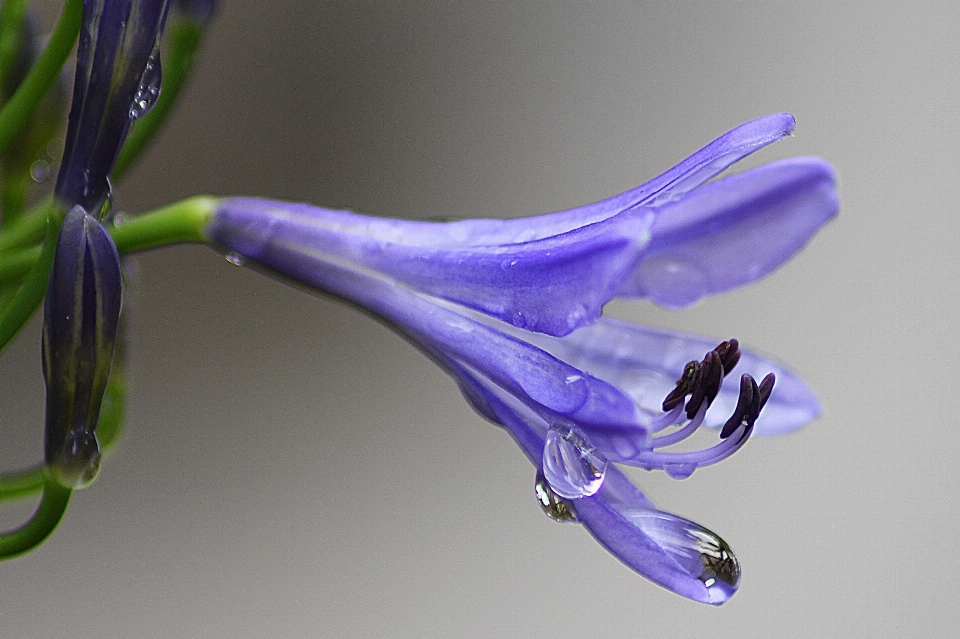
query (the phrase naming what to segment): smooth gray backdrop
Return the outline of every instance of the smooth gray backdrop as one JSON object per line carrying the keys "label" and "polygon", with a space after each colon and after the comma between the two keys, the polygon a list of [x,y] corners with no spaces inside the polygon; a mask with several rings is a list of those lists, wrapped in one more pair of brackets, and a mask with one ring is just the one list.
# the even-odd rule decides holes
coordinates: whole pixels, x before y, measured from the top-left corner
{"label": "smooth gray backdrop", "polygon": [[[262,195],[400,217],[534,215],[595,201],[648,180],[734,125],[770,112],[791,111],[798,119],[797,133],[742,165],[796,155],[821,155],[837,167],[843,211],[797,258],[763,282],[674,313],[643,303],[615,303],[607,311],[622,318],[740,340],[787,362],[818,391],[826,411],[821,419],[792,436],[756,440],[734,457],[683,482],[640,472],[638,482],[660,506],[707,525],[731,543],[743,565],[742,590],[721,609],[692,603],[655,586],[625,568],[578,527],[556,525],[541,514],[532,494],[533,470],[509,437],[471,412],[450,380],[403,341],[364,315],[233,266],[205,247],[172,248],[143,255],[132,307],[129,421],[121,442],[92,488],[78,493],[56,534],[33,554],[0,565],[0,637],[89,637],[653,637],[820,638],[949,636],[960,624],[957,595],[960,474],[958,357],[960,134],[960,3],[948,2],[329,2],[225,2],[175,118],[139,167],[116,189],[118,206],[133,213],[197,193]],[[39,460],[43,401],[38,325],[32,325],[0,359],[0,459],[9,470]],[[3,509],[3,524],[13,527],[34,505]]]}

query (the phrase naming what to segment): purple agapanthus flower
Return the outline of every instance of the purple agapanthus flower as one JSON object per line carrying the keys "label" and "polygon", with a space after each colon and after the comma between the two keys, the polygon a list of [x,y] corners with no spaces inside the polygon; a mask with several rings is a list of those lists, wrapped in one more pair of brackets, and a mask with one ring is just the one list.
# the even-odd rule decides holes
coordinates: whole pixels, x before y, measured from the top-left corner
{"label": "purple agapanthus flower", "polygon": [[[552,215],[508,220],[470,220],[446,223],[389,220],[297,204],[242,198],[223,200],[206,231],[210,240],[226,251],[299,283],[350,302],[389,324],[451,374],[477,412],[507,429],[537,468],[536,494],[547,514],[560,521],[579,521],[620,560],[649,579],[696,601],[724,603],[739,587],[739,564],[722,539],[695,523],[657,509],[613,464],[661,469],[678,479],[735,453],[754,432],[779,433],[800,427],[820,413],[816,397],[802,381],[772,361],[741,351],[735,339],[717,345],[702,338],[600,318],[604,304],[617,297],[644,297],[673,308],[763,277],[795,254],[838,209],[832,168],[814,157],[784,160],[700,186],[738,160],[792,132],[794,117],[780,113],[739,126],[651,182],[602,202]],[[719,444],[688,453],[664,450],[705,426],[721,428]],[[721,382],[737,365],[744,372],[736,389]]]}
{"label": "purple agapanthus flower", "polygon": [[62,163],[55,189],[56,197],[68,207],[78,204],[90,212],[97,212],[109,193],[108,177],[115,163],[132,121],[144,114],[156,101],[160,88],[160,62],[158,47],[170,0],[84,0],[73,95]]}

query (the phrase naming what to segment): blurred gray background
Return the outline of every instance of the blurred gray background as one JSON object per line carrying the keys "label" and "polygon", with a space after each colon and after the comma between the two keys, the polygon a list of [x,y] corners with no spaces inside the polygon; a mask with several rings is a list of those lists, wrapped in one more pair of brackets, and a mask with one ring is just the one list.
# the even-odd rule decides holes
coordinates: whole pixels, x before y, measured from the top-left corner
{"label": "blurred gray background", "polygon": [[[40,550],[0,566],[0,637],[690,637],[948,637],[960,624],[956,584],[960,477],[958,353],[960,6],[956,3],[803,2],[290,2],[224,2],[178,112],[143,163],[116,190],[119,207],[135,213],[196,193],[262,195],[400,217],[533,215],[595,201],[646,181],[738,123],[778,110],[797,115],[797,132],[737,168],[794,155],[822,155],[838,168],[843,211],[794,261],[760,283],[675,313],[643,303],[615,303],[607,311],[622,318],[742,341],[787,362],[817,390],[826,409],[822,418],[795,435],[757,440],[724,463],[681,481],[643,472],[636,479],[658,505],[713,528],[733,546],[744,568],[740,592],[720,609],[685,601],[627,570],[578,527],[556,525],[543,516],[533,498],[533,469],[506,434],[472,414],[452,382],[407,344],[367,317],[230,264],[206,247],[182,247],[144,254],[133,304],[129,420],[122,441],[92,488],[76,494],[62,525]],[[0,459],[9,470],[40,459],[43,396],[36,323],[0,359]],[[32,506],[3,509],[5,525],[14,526]]]}

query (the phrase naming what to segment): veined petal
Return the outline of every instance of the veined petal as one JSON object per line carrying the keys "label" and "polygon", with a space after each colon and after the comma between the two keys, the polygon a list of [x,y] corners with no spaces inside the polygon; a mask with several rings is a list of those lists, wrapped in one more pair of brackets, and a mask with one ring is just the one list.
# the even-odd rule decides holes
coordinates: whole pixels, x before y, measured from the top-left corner
{"label": "veined petal", "polygon": [[659,176],[635,188],[603,201],[551,215],[553,224],[569,227],[592,223],[638,206],[656,207],[680,198],[740,160],[758,150],[791,134],[796,124],[794,117],[786,112],[762,117],[741,125],[729,131]]}
{"label": "veined petal", "polygon": [[486,220],[439,223],[386,220],[304,205],[240,198],[223,201],[207,233],[215,242],[233,247],[253,259],[267,246],[284,246],[349,260],[423,292],[467,306],[524,329],[561,336],[600,316],[604,304],[615,296],[625,278],[633,271],[648,239],[654,211],[643,208],[549,237],[538,232],[539,217],[525,220],[525,231],[507,244],[478,244],[476,240],[488,225]]}
{"label": "veined petal", "polygon": [[[584,327],[561,339],[531,334],[527,340],[560,359],[607,382],[628,394],[653,416],[660,413],[662,400],[674,387],[687,362],[700,359],[717,344],[715,340],[694,335],[632,324],[603,317],[593,325]],[[776,388],[765,405],[754,429],[755,434],[771,435],[789,432],[807,424],[820,414],[821,408],[814,393],[800,378],[775,361],[741,349],[741,357],[736,372],[747,373],[759,379],[772,371],[776,377]],[[739,391],[737,383],[725,383],[707,413],[705,425],[718,429],[736,407]]]}
{"label": "veined petal", "polygon": [[704,186],[680,200],[658,209],[651,240],[635,271],[619,292],[623,295],[650,298],[659,304],[673,308],[685,307],[706,295],[720,292],[755,281],[770,273],[798,252],[817,231],[838,212],[839,205],[835,188],[835,176],[829,164],[817,158],[794,158],[769,164]]}
{"label": "veined petal", "polygon": [[353,303],[392,325],[395,329],[437,360],[444,357],[483,372],[491,381],[545,414],[550,413],[555,419],[576,422],[588,437],[595,431],[644,437],[645,432],[638,424],[638,411],[633,401],[610,384],[588,375],[525,341],[497,328],[494,320],[484,323],[468,316],[465,309],[457,309],[398,283],[384,275],[319,250],[309,235],[301,236],[294,232],[265,234],[256,248],[250,246],[251,234],[233,233],[230,219],[217,216],[214,221],[216,232],[210,234],[228,251],[237,252],[278,274]]}

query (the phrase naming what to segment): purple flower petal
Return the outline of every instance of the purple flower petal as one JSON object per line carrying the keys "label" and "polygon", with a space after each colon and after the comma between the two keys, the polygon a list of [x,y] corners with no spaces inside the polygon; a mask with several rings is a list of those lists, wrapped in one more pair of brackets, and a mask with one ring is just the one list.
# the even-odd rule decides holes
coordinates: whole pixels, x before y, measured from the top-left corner
{"label": "purple flower petal", "polygon": [[835,189],[835,176],[829,164],[816,158],[794,158],[769,164],[704,186],[678,201],[659,208],[650,243],[632,276],[620,290],[620,295],[647,297],[664,306],[678,308],[692,304],[705,295],[724,291],[763,278],[797,253],[818,230],[837,213],[839,206]]}
{"label": "purple flower petal", "polygon": [[[580,329],[560,340],[532,334],[527,340],[558,358],[619,388],[637,401],[641,407],[653,414],[658,414],[664,397],[673,389],[687,362],[700,359],[717,344],[716,340],[694,335],[632,324],[602,317],[597,323]],[[756,423],[755,432],[762,435],[782,434],[800,428],[819,416],[821,408],[812,390],[791,371],[773,360],[741,350],[741,359],[735,369],[737,373],[748,373],[758,380],[771,372],[776,375],[776,386]],[[718,429],[736,407],[739,389],[737,383],[727,382],[722,388],[706,414],[705,425]]]}
{"label": "purple flower petal", "polygon": [[380,219],[316,207],[241,198],[224,201],[209,231],[210,238],[224,245],[242,245],[240,252],[256,259],[267,234],[274,246],[307,247],[315,254],[326,253],[330,259],[347,259],[419,290],[472,308],[522,328],[557,335],[567,334],[581,324],[596,319],[635,265],[649,236],[653,213],[645,210],[625,213],[601,222],[548,237],[538,231],[539,218],[530,218],[508,244],[479,244],[490,225],[488,220],[441,223],[410,222]]}
{"label": "purple flower petal", "polygon": [[551,215],[553,223],[569,227],[593,223],[625,210],[640,206],[657,207],[680,198],[738,161],[758,150],[791,134],[795,126],[795,118],[786,112],[762,117],[739,126],[721,136],[661,175],[633,189],[600,202]]}
{"label": "purple flower petal", "polygon": [[[693,522],[659,510],[614,465],[608,465],[600,491],[596,495],[571,501],[568,507],[574,510],[577,518],[602,545],[630,568],[654,582],[676,593],[696,601],[718,605],[723,603],[735,593],[739,584],[739,565],[729,547],[715,534]],[[533,425],[540,418],[467,371],[455,367],[453,371],[470,402],[483,414],[506,428],[535,465],[539,465],[538,452],[544,448],[544,439]]]}

